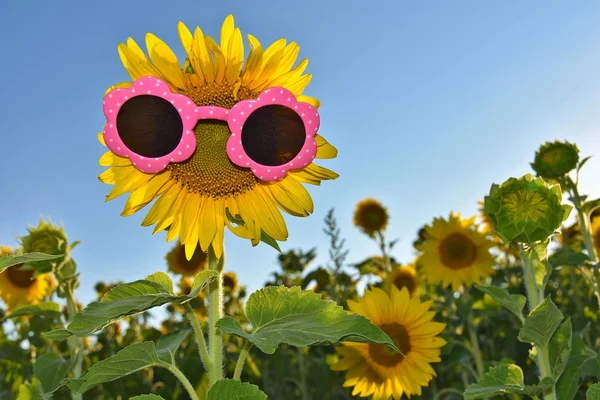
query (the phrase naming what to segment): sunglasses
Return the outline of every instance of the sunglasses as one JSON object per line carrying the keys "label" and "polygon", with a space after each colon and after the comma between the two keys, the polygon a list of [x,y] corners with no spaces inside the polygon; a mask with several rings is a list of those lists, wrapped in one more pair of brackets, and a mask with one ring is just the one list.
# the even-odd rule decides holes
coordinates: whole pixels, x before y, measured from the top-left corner
{"label": "sunglasses", "polygon": [[129,158],[135,168],[145,173],[157,173],[164,170],[169,163],[183,162],[192,156],[196,148],[195,126],[202,120],[226,121],[231,133],[227,143],[227,154],[232,163],[240,167],[250,169],[257,178],[264,181],[272,181],[285,177],[289,170],[303,168],[314,160],[317,148],[315,135],[320,125],[320,118],[316,108],[307,103],[299,102],[290,91],[280,87],[272,87],[263,91],[255,100],[243,100],[229,109],[211,106],[196,106],[194,102],[184,95],[172,92],[166,83],[155,77],[147,76],[134,81],[129,88],[118,88],[106,93],[103,103],[103,111],[107,120],[104,130],[105,142],[110,151],[119,156]]}

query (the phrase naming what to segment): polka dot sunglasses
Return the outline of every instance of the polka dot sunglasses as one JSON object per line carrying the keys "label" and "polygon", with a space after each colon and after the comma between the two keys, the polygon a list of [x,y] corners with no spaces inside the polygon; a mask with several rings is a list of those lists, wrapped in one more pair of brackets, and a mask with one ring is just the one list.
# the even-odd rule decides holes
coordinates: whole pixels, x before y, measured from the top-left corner
{"label": "polka dot sunglasses", "polygon": [[320,118],[316,109],[307,103],[299,102],[291,92],[281,87],[274,87],[264,90],[256,100],[244,100],[234,105],[231,109],[209,106],[198,106],[186,96],[172,92],[167,84],[158,78],[149,76],[138,79],[128,88],[116,88],[104,96],[103,111],[106,117],[104,136],[107,147],[116,155],[130,158],[134,167],[145,173],[157,173],[165,169],[169,163],[183,162],[192,156],[196,148],[195,125],[202,120],[215,120],[226,121],[231,132],[226,151],[231,162],[240,167],[251,169],[255,176],[264,181],[272,181],[285,177],[288,171],[305,167],[315,158],[317,146],[315,136],[320,124]]}

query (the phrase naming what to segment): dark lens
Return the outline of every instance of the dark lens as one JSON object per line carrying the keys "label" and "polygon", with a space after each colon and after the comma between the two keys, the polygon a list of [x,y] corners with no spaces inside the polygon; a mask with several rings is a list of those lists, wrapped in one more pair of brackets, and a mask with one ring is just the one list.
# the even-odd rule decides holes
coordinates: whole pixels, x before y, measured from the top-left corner
{"label": "dark lens", "polygon": [[279,105],[271,105],[257,108],[247,119],[242,129],[242,144],[247,155],[253,160],[261,165],[272,166],[282,165],[292,160],[301,150],[305,141],[305,130],[303,122],[299,115],[293,110],[287,107]]}
{"label": "dark lens", "polygon": [[164,156],[172,152],[180,142],[183,132],[183,125],[180,115],[173,105],[166,100],[156,96],[146,95],[140,95],[127,100],[120,109],[117,118],[117,130],[122,141],[130,150],[144,157],[159,157]]}

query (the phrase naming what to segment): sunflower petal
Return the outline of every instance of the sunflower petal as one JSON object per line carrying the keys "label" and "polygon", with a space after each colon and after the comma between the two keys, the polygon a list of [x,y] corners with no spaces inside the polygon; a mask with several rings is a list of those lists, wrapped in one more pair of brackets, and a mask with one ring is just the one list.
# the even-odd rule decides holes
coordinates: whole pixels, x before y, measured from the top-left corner
{"label": "sunflower petal", "polygon": [[135,80],[142,77],[150,75],[162,77],[147,59],[139,57],[134,51],[121,42],[118,46],[118,50],[119,56],[123,65],[132,79]]}
{"label": "sunflower petal", "polygon": [[204,83],[204,76],[203,72],[202,63],[197,53],[196,48],[196,44],[193,36],[191,32],[183,22],[178,22],[178,33],[183,47],[187,55],[189,61],[194,71],[195,78],[199,80],[198,84]]}
{"label": "sunflower petal", "polygon": [[207,198],[202,205],[200,212],[199,221],[199,226],[200,230],[199,235],[200,245],[203,251],[207,251],[216,233],[215,203],[212,198]]}
{"label": "sunflower petal", "polygon": [[335,147],[326,141],[320,134],[315,135],[315,139],[317,143],[317,151],[316,158],[321,159],[331,159],[337,157],[339,151]]}
{"label": "sunflower petal", "polygon": [[242,72],[242,82],[250,88],[255,78],[259,75],[261,68],[262,64],[263,52],[262,47],[260,43],[256,38],[251,35],[247,35],[250,51]]}
{"label": "sunflower petal", "polygon": [[215,77],[215,82],[218,83],[222,82],[225,77],[226,69],[225,57],[223,53],[218,45],[213,38],[207,35],[205,39],[206,40],[206,44],[214,59]]}
{"label": "sunflower petal", "polygon": [[194,43],[193,50],[195,54],[195,58],[200,62],[202,71],[206,82],[211,83],[214,81],[216,72],[215,66],[213,64],[212,58],[209,50],[206,43],[205,37],[202,31],[199,27],[196,27],[194,34]]}
{"label": "sunflower petal", "polygon": [[303,95],[299,95],[298,97],[297,95],[297,100],[303,102],[310,104],[314,107],[318,109],[319,108],[321,104],[319,100],[309,96]]}
{"label": "sunflower petal", "polygon": [[151,33],[146,33],[146,45],[152,62],[165,78],[170,83],[174,86],[182,89],[186,87],[181,67],[175,54],[161,39]]}
{"label": "sunflower petal", "polygon": [[170,171],[165,171],[167,172],[155,175],[144,185],[133,191],[128,198],[121,216],[130,216],[144,207],[162,193],[169,189],[173,182],[170,178]]}

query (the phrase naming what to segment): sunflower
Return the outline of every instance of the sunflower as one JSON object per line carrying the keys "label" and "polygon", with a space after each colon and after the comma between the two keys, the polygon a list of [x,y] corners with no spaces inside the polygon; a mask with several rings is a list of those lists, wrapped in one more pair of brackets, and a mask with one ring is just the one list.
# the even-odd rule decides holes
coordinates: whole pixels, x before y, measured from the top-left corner
{"label": "sunflower", "polygon": [[237,277],[235,273],[231,271],[227,271],[222,274],[223,282],[223,286],[228,289],[228,290],[230,294],[234,294],[237,290],[239,285],[239,282]]}
{"label": "sunflower", "polygon": [[406,287],[408,290],[410,295],[413,296],[416,292],[418,288],[418,283],[417,274],[414,266],[410,265],[396,265],[393,269],[388,275],[383,282],[383,286],[385,290],[389,293],[393,286],[399,289]]}
{"label": "sunflower", "polygon": [[427,240],[418,246],[418,250],[422,252],[419,263],[428,280],[433,284],[441,283],[444,288],[451,285],[453,290],[457,290],[462,284],[469,285],[480,281],[491,274],[495,259],[489,251],[494,245],[485,235],[476,229],[475,218],[461,219],[460,214],[450,214],[449,219],[435,218],[431,227],[426,225]]}
{"label": "sunflower", "polygon": [[[285,178],[269,182],[258,180],[250,169],[237,167],[228,159],[226,146],[230,133],[226,122],[205,120],[195,126],[197,147],[192,156],[185,161],[169,164],[163,172],[148,175],[135,168],[130,160],[108,152],[101,157],[100,165],[110,167],[98,177],[102,182],[114,185],[106,200],[111,200],[130,191],[122,216],[132,215],[155,200],[142,223],[143,227],[155,225],[154,234],[167,229],[167,242],[179,237],[179,241],[185,248],[187,259],[191,258],[197,245],[206,252],[211,243],[218,258],[222,255],[224,230],[226,226],[236,235],[249,240],[256,246],[265,235],[279,241],[287,240],[288,232],[281,211],[300,217],[307,216],[313,212],[313,201],[303,184],[320,185],[321,181],[336,179],[338,174],[311,162],[302,169],[290,170]],[[295,66],[300,47],[295,43],[280,39],[265,49],[255,37],[248,35],[249,54],[244,63],[244,48],[241,31],[235,26],[233,17],[229,15],[222,25],[219,44],[196,27],[193,34],[181,21],[178,26],[179,37],[187,56],[182,66],[173,51],[161,40],[153,34],[146,34],[146,45],[150,58],[146,56],[136,42],[131,38],[118,46],[119,55],[125,68],[133,80],[150,75],[161,79],[169,85],[172,91],[187,96],[199,106],[217,106],[229,109],[240,101],[257,98],[261,91],[276,86],[289,90],[301,101],[318,108],[320,104],[318,100],[301,94],[311,80],[311,74],[303,74],[309,62],[305,58]],[[314,136],[318,147],[316,159],[336,158],[337,150],[318,134]],[[109,88],[128,88],[132,83],[124,82]],[[104,133],[99,133],[99,140],[104,144]]]}
{"label": "sunflower", "polygon": [[597,254],[598,255],[600,256],[600,217],[596,217],[591,220],[591,227],[593,239],[594,246]]}
{"label": "sunflower", "polygon": [[384,231],[387,226],[389,217],[386,208],[378,201],[372,198],[368,198],[361,201],[356,205],[354,213],[354,225],[358,227],[364,233],[371,236],[378,232]]}
{"label": "sunflower", "polygon": [[378,288],[366,291],[363,298],[356,301],[348,301],[350,310],[368,318],[389,336],[404,355],[398,354],[382,344],[373,344],[344,342],[336,351],[344,357],[330,367],[336,371],[347,371],[344,387],[354,387],[352,396],[370,397],[374,400],[399,399],[405,394],[409,398],[413,395],[422,395],[422,387],[426,387],[436,374],[430,364],[441,361],[441,348],[446,344],[445,340],[437,336],[445,329],[445,324],[433,321],[436,312],[429,311],[433,301],[422,302],[416,297],[411,298],[408,290],[392,287],[390,295]]}
{"label": "sunflower", "polygon": [[[18,264],[7,269],[0,274],[0,298],[4,301],[9,311],[13,310],[18,307],[30,304],[36,304],[47,296],[50,295],[56,286],[56,282],[52,274],[45,274],[34,277],[34,270],[20,270],[23,264]],[[12,248],[5,246],[0,246],[0,256],[12,254]]]}
{"label": "sunflower", "polygon": [[208,254],[197,247],[189,260],[186,256],[185,246],[183,246],[176,244],[170,252],[166,256],[169,271],[175,274],[180,274],[186,276],[191,276],[195,277],[200,271],[207,269],[208,263]]}

